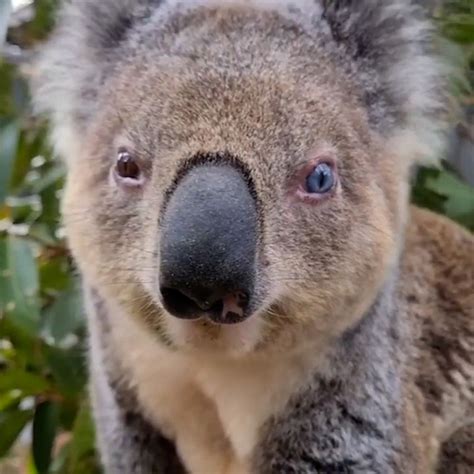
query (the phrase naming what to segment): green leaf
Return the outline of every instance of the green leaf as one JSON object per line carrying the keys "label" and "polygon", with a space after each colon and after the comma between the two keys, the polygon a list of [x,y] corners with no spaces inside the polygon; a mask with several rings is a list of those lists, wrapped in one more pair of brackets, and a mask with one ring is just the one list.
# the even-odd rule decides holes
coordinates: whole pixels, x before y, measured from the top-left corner
{"label": "green leaf", "polygon": [[42,223],[36,223],[31,226],[29,232],[28,236],[32,239],[44,246],[54,247],[58,245],[58,241],[55,236],[51,233],[50,228],[46,225]]}
{"label": "green leaf", "polygon": [[33,410],[28,410],[26,411],[9,411],[0,413],[0,458],[6,455],[26,425],[32,418],[33,414]]}
{"label": "green leaf", "polygon": [[[39,269],[40,275],[41,288],[42,292],[56,295],[60,292],[65,291],[69,291],[73,277],[71,275],[71,269],[67,258],[61,256],[58,258],[46,259],[42,259]],[[59,249],[61,248],[56,246],[55,248]],[[46,312],[51,311],[49,308]]]}
{"label": "green leaf", "polygon": [[[28,188],[32,184],[26,176],[31,169],[31,162],[35,157],[47,155],[49,153],[47,137],[47,132],[42,126],[38,129],[34,128],[27,128],[22,132],[18,146],[17,155],[11,184],[16,193],[23,195],[28,193],[33,194]],[[39,169],[38,180],[42,179],[43,169]]]}
{"label": "green leaf", "polygon": [[27,460],[26,469],[26,473],[24,474],[39,474],[36,468],[33,457],[32,453],[30,453]]}
{"label": "green leaf", "polygon": [[10,181],[13,171],[13,163],[14,165],[19,135],[19,128],[17,122],[12,122],[2,126],[0,124],[0,171],[1,169],[0,178],[0,207],[3,205],[8,194]]}
{"label": "green leaf", "polygon": [[82,393],[78,393],[75,398],[67,397],[62,399],[60,415],[60,419],[61,425],[64,430],[68,432],[72,431],[73,426],[79,409],[79,405],[83,399]]}
{"label": "green leaf", "polygon": [[61,392],[67,397],[76,397],[83,391],[86,381],[86,372],[85,355],[82,349],[76,348],[65,350],[50,346],[47,349],[47,359],[55,381]]}
{"label": "green leaf", "polygon": [[452,173],[443,170],[437,177],[428,178],[426,184],[426,188],[446,197],[444,208],[446,214],[453,219],[458,221],[474,230],[474,188],[464,183],[460,180]]}
{"label": "green leaf", "polygon": [[20,390],[25,395],[32,396],[41,394],[50,389],[50,384],[41,376],[31,373],[13,369],[0,372],[0,394],[1,394],[15,390]]}
{"label": "green leaf", "polygon": [[427,208],[435,212],[444,213],[444,204],[447,198],[444,196],[431,189],[427,188],[426,184],[429,179],[437,178],[440,174],[440,170],[436,168],[431,168],[422,167],[418,171],[415,183],[412,190],[412,202],[418,206]]}
{"label": "green leaf", "polygon": [[0,119],[0,129],[7,123],[6,118],[15,118],[16,116],[13,103],[12,102],[12,90],[11,92],[12,86],[13,78],[15,74],[15,70],[13,66],[4,62],[2,63],[1,58],[0,60],[0,117],[5,117],[4,120]]}
{"label": "green leaf", "polygon": [[21,400],[23,396],[23,394],[18,390],[14,390],[2,395],[0,395],[0,412],[4,411],[11,408],[13,406],[17,406],[18,404]]}
{"label": "green leaf", "polygon": [[8,24],[11,11],[11,0],[1,0],[0,3],[0,51],[3,46],[4,42],[6,38],[8,28]]}
{"label": "green leaf", "polygon": [[52,451],[57,430],[58,420],[58,407],[56,403],[47,401],[40,404],[36,407],[33,423],[33,441],[32,448],[34,463],[39,474],[44,474],[48,473],[52,458]]}
{"label": "green leaf", "polygon": [[8,252],[7,239],[0,237],[0,302],[0,314],[5,313],[7,305],[14,299],[13,291],[10,287],[10,282],[9,278],[10,276],[8,268]]}
{"label": "green leaf", "polygon": [[71,462],[68,470],[69,474],[81,474],[86,472],[92,474],[97,474],[101,473],[97,460],[95,449],[95,440],[94,425],[89,407],[84,403],[80,410],[76,419],[73,431],[73,439],[71,445]]}
{"label": "green leaf", "polygon": [[12,100],[18,115],[25,115],[28,113],[28,109],[30,105],[30,98],[28,85],[25,77],[18,73],[12,85]]}
{"label": "green leaf", "polygon": [[15,350],[13,353],[14,357],[15,366],[20,367],[24,367],[27,365],[34,367],[43,364],[43,355],[41,349],[41,341],[38,339],[36,334],[26,330],[22,327],[16,324],[13,324],[10,318],[6,318],[0,319],[0,332],[1,336],[7,338],[13,346]]}
{"label": "green leaf", "polygon": [[44,328],[48,336],[52,337],[55,344],[59,344],[65,337],[73,333],[84,324],[82,301],[78,286],[73,280],[69,289],[61,293],[52,306],[45,311],[45,321]]}
{"label": "green leaf", "polygon": [[32,32],[36,38],[40,38],[44,37],[50,30],[54,23],[56,8],[57,10],[58,0],[44,0],[40,1],[34,1],[35,12],[35,16],[31,26]]}
{"label": "green leaf", "polygon": [[0,299],[0,310],[3,310],[12,322],[22,327],[32,333],[38,329],[39,325],[39,311],[38,302],[39,281],[36,263],[30,243],[24,239],[21,239],[13,236],[9,236],[5,239],[0,239],[0,285],[3,295]]}
{"label": "green leaf", "polygon": [[34,194],[40,193],[42,192],[51,186],[59,182],[64,178],[65,172],[64,167],[59,163],[50,169],[46,172],[38,179],[31,183],[29,187],[29,191]]}
{"label": "green leaf", "polygon": [[422,168],[418,172],[417,180],[412,192],[412,199],[415,204],[445,215],[474,231],[474,188],[460,180],[454,172],[446,165],[444,165],[446,169]]}

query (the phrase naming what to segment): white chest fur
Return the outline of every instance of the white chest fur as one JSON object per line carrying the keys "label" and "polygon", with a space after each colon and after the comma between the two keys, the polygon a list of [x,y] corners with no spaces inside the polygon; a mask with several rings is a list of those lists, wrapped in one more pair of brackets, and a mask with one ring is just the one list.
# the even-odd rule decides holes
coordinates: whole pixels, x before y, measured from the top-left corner
{"label": "white chest fur", "polygon": [[289,398],[303,382],[310,370],[317,362],[311,353],[295,355],[281,354],[277,356],[242,359],[182,355],[170,351],[162,346],[137,322],[123,314],[118,314],[112,323],[112,336],[117,348],[121,363],[131,377],[130,384],[136,392],[140,403],[146,414],[159,427],[163,434],[175,442],[179,454],[191,474],[246,474],[248,462],[257,443],[260,429],[268,418],[282,409]]}

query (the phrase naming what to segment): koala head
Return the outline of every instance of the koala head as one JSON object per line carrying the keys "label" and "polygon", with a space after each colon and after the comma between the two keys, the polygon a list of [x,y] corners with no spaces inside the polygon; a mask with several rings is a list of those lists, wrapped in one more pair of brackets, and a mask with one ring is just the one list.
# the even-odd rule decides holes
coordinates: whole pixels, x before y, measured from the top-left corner
{"label": "koala head", "polygon": [[356,0],[194,0],[188,3],[175,0],[77,0],[65,8],[56,33],[44,51],[35,88],[37,106],[51,115],[55,145],[69,166],[63,209],[71,247],[87,283],[150,329],[160,343],[182,351],[218,351],[236,356],[270,349],[285,350],[309,340],[333,338],[357,322],[375,299],[397,261],[406,210],[409,166],[432,147],[442,106],[443,72],[432,52],[431,29],[411,1]]}

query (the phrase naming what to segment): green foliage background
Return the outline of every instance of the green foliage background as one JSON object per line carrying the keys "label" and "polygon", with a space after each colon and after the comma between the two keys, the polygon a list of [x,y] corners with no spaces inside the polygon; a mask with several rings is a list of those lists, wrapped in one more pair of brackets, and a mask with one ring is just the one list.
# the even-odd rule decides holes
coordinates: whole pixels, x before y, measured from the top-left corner
{"label": "green foliage background", "polygon": [[[35,72],[31,69],[31,57],[36,47],[47,35],[53,23],[57,0],[39,0],[34,2],[25,21],[14,21],[8,32],[8,42],[19,47],[10,47],[4,51],[6,59],[0,58],[0,459],[0,473],[99,473],[95,456],[93,430],[85,395],[86,374],[85,355],[85,329],[78,281],[61,230],[58,199],[62,189],[64,168],[54,157],[47,140],[47,125],[43,120],[33,117],[26,79]],[[7,0],[0,0],[0,35],[7,18]],[[20,434],[23,442],[15,444]]]}
{"label": "green foliage background", "polygon": [[[30,57],[39,43],[46,37],[53,23],[58,0],[36,0],[27,19],[13,24],[8,31],[9,48],[3,59],[0,49],[0,474],[20,472],[34,473],[98,473],[91,419],[85,395],[86,372],[85,363],[85,330],[77,277],[61,231],[58,200],[63,183],[64,169],[54,157],[47,141],[47,125],[43,120],[33,117],[26,78],[32,74]],[[446,53],[466,74],[453,80],[453,91],[465,106],[474,106],[474,0],[453,0],[436,9],[434,15],[444,36],[456,44],[443,43]],[[421,168],[414,184],[413,200],[418,204],[444,214],[474,230],[474,190],[460,179],[450,167],[443,165],[438,168]],[[10,11],[10,0],[0,0],[0,48]]]}

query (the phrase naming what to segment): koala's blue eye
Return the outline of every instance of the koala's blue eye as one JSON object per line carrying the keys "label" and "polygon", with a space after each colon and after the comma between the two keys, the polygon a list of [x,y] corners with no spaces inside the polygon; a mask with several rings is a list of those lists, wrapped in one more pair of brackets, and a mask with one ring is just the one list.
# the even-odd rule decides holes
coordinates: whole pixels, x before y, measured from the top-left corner
{"label": "koala's blue eye", "polygon": [[332,190],[336,183],[336,179],[332,168],[329,164],[325,163],[320,163],[311,173],[306,179],[306,191],[311,194],[324,194]]}

